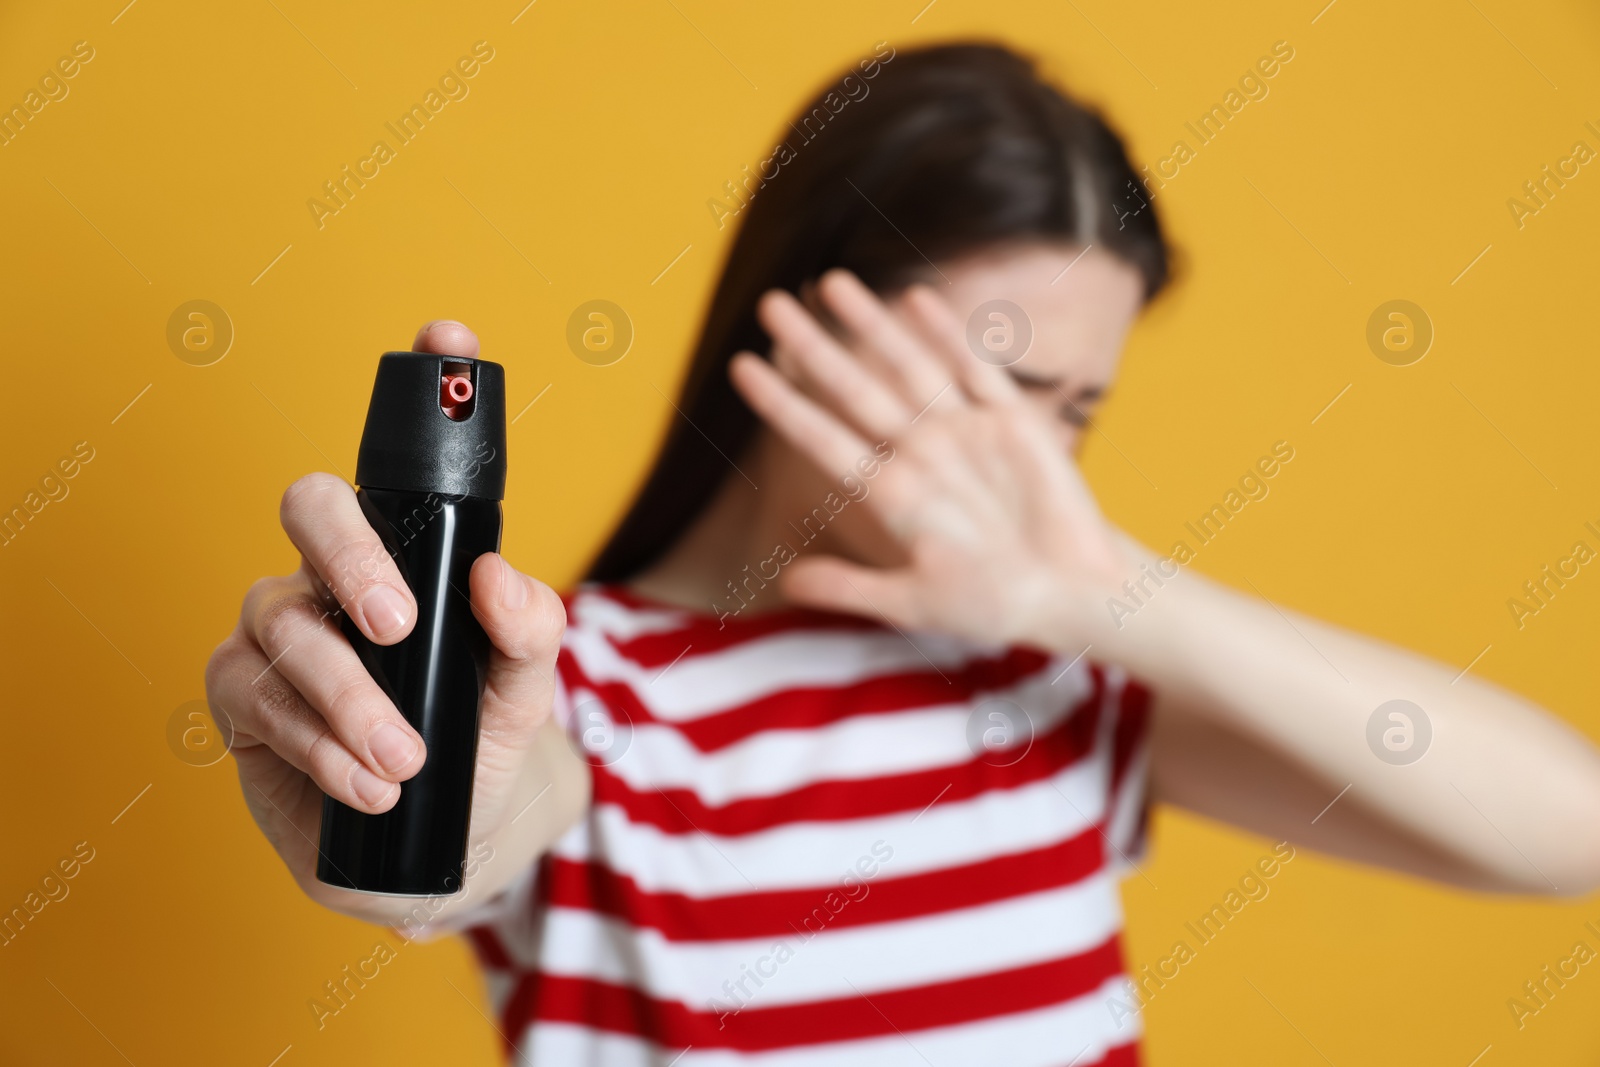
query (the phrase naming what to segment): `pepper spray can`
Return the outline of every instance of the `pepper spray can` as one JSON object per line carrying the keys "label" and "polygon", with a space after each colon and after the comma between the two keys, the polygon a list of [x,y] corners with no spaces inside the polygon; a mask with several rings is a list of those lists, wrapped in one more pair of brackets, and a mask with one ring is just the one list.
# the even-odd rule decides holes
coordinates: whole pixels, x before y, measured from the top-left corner
{"label": "pepper spray can", "polygon": [[414,595],[418,609],[415,627],[403,641],[385,647],[370,642],[344,613],[339,623],[365,667],[426,744],[426,758],[421,771],[403,783],[396,806],[379,815],[364,814],[330,797],[324,798],[317,878],[326,884],[365,892],[413,896],[447,895],[461,891],[467,848],[481,700],[491,646],[469,603],[469,572],[478,556],[499,549],[502,526],[501,502],[506,478],[504,372],[501,365],[479,359],[393,351],[380,359],[355,470],[360,506]]}

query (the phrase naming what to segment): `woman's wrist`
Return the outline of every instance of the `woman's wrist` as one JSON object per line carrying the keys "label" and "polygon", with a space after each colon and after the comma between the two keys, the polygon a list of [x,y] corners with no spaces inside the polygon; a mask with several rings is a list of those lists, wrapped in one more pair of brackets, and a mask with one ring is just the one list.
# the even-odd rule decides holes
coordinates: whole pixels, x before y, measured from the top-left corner
{"label": "woman's wrist", "polygon": [[1220,606],[1216,596],[1227,593],[1199,574],[1187,573],[1174,561],[1163,558],[1120,531],[1112,530],[1118,561],[1114,569],[1090,577],[1057,575],[1042,584],[1051,590],[1042,618],[1025,641],[1069,658],[1082,655],[1121,667],[1152,684],[1168,687],[1193,684],[1201,643],[1217,638],[1215,622],[1206,621]]}

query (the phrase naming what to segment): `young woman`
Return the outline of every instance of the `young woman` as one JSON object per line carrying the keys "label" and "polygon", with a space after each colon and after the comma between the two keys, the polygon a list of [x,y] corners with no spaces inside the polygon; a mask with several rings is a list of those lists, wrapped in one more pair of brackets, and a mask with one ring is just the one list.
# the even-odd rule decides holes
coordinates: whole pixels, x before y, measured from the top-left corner
{"label": "young woman", "polygon": [[[1123,1064],[1136,1062],[1137,1030],[1120,958],[1117,878],[1138,859],[1150,796],[1287,842],[1479,890],[1582,894],[1600,883],[1600,761],[1587,740],[1529,702],[1452,669],[1230,590],[1130,540],[1102,516],[1072,460],[1085,426],[1112,383],[1126,331],[1168,277],[1164,239],[1114,133],[1002,48],[965,46],[876,55],[797,118],[788,156],[747,204],[663,451],[642,492],[584,583],[566,601],[495,554],[476,561],[470,597],[496,649],[485,688],[468,891],[448,901],[416,902],[343,893],[313,879],[322,794],[373,813],[387,810],[426,757],[418,737],[371,681],[327,615],[343,609],[379,643],[406,637],[415,603],[340,478],[310,474],[285,492],[281,523],[304,559],[296,574],[258,581],[207,672],[209,699],[237,725],[235,753],[250,810],[305,892],[336,911],[394,925],[418,915],[472,931],[516,1055],[538,1064]],[[479,343],[459,322],[432,322],[417,335],[418,350],[475,356]]]}

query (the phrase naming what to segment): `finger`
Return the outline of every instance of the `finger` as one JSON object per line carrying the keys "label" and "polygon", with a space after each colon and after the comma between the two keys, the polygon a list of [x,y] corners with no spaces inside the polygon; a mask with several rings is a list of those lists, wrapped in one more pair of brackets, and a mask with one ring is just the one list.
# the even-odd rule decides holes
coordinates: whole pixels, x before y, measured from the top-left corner
{"label": "finger", "polygon": [[824,275],[819,284],[819,291],[823,301],[856,340],[863,345],[903,398],[917,411],[934,404],[958,403],[961,397],[946,388],[952,383],[949,368],[934,354],[929,351],[926,342],[897,318],[876,294],[849,271],[833,270]]}
{"label": "finger", "polygon": [[303,888],[313,883],[317,864],[320,823],[325,794],[311,778],[284,760],[263,743],[245,747],[234,746],[233,753],[245,801],[257,823]]}
{"label": "finger", "polygon": [[245,600],[242,623],[278,674],[326,721],[342,744],[378,776],[397,782],[413,777],[425,762],[425,743],[376,682],[300,576],[288,579],[270,579],[254,584]]}
{"label": "finger", "polygon": [[793,349],[787,345],[774,342],[769,353],[769,362],[785,376],[798,385],[804,385],[806,377],[799,363],[799,359]]}
{"label": "finger", "polygon": [[1015,419],[1008,451],[1009,459],[1025,484],[1043,488],[1026,494],[1022,502],[1042,529],[1061,529],[1075,546],[1086,564],[1105,573],[1116,573],[1121,558],[1114,542],[1106,536],[1107,526],[1095,497],[1075,462],[1039,424]]}
{"label": "finger", "polygon": [[242,633],[219,650],[208,673],[208,692],[213,708],[220,708],[236,726],[236,746],[251,747],[252,740],[270,748],[277,756],[309,776],[324,793],[362,812],[377,813],[388,810],[399,796],[401,786],[378,777],[350,752],[333,732],[324,718],[274,669],[262,651]]}
{"label": "finger", "polygon": [[730,378],[736,390],[758,415],[795,449],[812,460],[824,472],[841,474],[853,468],[859,459],[874,452],[871,445],[827,410],[801,393],[770,364],[751,353],[745,352],[735,356],[729,367]]}
{"label": "finger", "polygon": [[878,376],[869,371],[861,361],[829,337],[818,322],[789,294],[777,290],[767,293],[758,304],[758,317],[774,341],[775,352],[835,411],[872,438],[885,439],[903,430],[914,413]]}
{"label": "finger", "polygon": [[279,512],[283,528],[315,573],[366,636],[380,644],[393,644],[410,632],[416,618],[415,600],[381,540],[365,518],[352,488],[341,479],[323,472],[305,476],[286,489]]}
{"label": "finger", "polygon": [[907,290],[903,301],[909,321],[933,352],[940,356],[965,393],[981,403],[1002,405],[1022,402],[1025,398],[1015,380],[1003,369],[978,358],[968,346],[964,327],[946,302],[928,286],[916,285]]}
{"label": "finger", "polygon": [[479,342],[474,332],[460,322],[453,320],[436,320],[426,324],[419,330],[413,343],[413,351],[443,355],[476,358],[479,352]]}
{"label": "finger", "polygon": [[508,765],[527,750],[549,712],[554,691],[555,664],[565,626],[565,610],[559,596],[547,585],[517,571],[498,553],[486,553],[475,560],[469,579],[472,607],[493,646],[480,709],[480,752],[483,758],[492,758],[496,749],[508,755]]}
{"label": "finger", "polygon": [[830,555],[799,558],[786,568],[780,580],[784,596],[804,606],[886,620],[899,627],[915,627],[919,625],[915,604],[915,587],[910,572],[864,567]]}
{"label": "finger", "polygon": [[828,307],[822,302],[816,282],[808,279],[800,285],[796,295],[801,304],[833,339],[844,341],[846,331]]}

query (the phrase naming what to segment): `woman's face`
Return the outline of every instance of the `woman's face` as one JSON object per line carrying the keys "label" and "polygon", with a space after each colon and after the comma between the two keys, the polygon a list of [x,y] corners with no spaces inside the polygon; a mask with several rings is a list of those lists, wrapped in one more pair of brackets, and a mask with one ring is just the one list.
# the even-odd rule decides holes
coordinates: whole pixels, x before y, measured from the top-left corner
{"label": "woman's face", "polygon": [[[991,362],[1006,366],[1051,425],[1058,428],[1063,450],[1077,452],[1085,428],[1110,389],[1125,338],[1143,304],[1143,279],[1136,269],[1103,250],[1045,243],[994,249],[942,264],[925,279],[968,327],[969,344]],[[768,503],[803,515],[836,484],[769,432],[763,435],[775,479],[785,489]],[[899,553],[889,535],[861,508],[849,508],[829,528],[829,551],[887,566]],[[1006,301],[1018,311],[991,306],[990,301]],[[1019,359],[1023,334],[1032,335]],[[891,310],[899,310],[899,299],[888,300]]]}
{"label": "woman's face", "polygon": [[[968,326],[968,341],[977,355],[1006,368],[1061,433],[1064,448],[1076,453],[1084,429],[1111,387],[1124,341],[1143,304],[1143,279],[1137,270],[1116,256],[1098,249],[1050,244],[1035,244],[987,251],[942,265],[926,279]],[[1021,322],[1009,308],[995,306],[993,301],[1006,301],[1021,311]],[[1026,348],[1018,358],[1025,337],[1031,333]]]}

